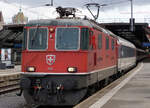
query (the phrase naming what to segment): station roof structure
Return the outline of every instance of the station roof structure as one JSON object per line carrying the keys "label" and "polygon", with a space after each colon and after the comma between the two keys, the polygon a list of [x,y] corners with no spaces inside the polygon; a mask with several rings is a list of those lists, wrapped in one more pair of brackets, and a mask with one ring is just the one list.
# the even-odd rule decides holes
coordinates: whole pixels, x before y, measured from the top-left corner
{"label": "station roof structure", "polygon": [[101,23],[102,26],[108,29],[114,33],[115,34],[125,39],[126,39],[131,42],[135,44],[137,48],[143,49],[147,49],[144,47],[143,48],[143,43],[149,43],[150,41],[150,28],[148,27],[148,23],[135,23],[134,27],[134,31],[132,31],[134,32],[130,31],[130,23]]}
{"label": "station roof structure", "polygon": [[10,24],[8,25],[4,25],[2,30],[0,30],[0,41],[1,45],[0,43],[0,48],[13,48],[17,45],[21,45],[22,44],[23,34],[23,30],[24,24]]}

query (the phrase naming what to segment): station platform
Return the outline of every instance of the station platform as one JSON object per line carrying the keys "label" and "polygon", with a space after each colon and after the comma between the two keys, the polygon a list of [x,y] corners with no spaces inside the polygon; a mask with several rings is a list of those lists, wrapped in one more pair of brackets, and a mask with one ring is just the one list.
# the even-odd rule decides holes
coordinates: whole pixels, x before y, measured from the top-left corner
{"label": "station platform", "polygon": [[21,74],[20,75],[21,71],[21,65],[17,66],[14,67],[16,68],[8,69],[1,69],[0,72],[0,95],[6,92],[13,91],[13,90],[17,90],[21,87],[19,85]]}
{"label": "station platform", "polygon": [[133,71],[131,75],[130,75],[114,88],[107,93],[99,99],[98,98],[96,102],[89,106],[89,108],[150,108],[150,58],[147,59],[145,59],[140,65],[137,70]]}
{"label": "station platform", "polygon": [[0,77],[5,76],[11,75],[20,74],[21,72],[21,65],[17,65],[19,66],[15,66],[14,68],[10,69],[0,69]]}

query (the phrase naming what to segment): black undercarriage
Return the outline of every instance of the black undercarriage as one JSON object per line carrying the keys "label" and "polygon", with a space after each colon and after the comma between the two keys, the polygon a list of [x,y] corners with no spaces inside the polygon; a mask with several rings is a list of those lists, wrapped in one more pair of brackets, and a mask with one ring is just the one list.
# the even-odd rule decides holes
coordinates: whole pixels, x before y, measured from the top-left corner
{"label": "black undercarriage", "polygon": [[29,105],[35,104],[42,105],[54,105],[58,106],[67,105],[75,105],[79,103],[82,99],[86,97],[87,93],[89,95],[93,93],[95,90],[95,89],[100,87],[100,88],[108,82],[107,79],[111,80],[111,77],[116,75],[116,67],[113,67],[108,69],[99,71],[93,73],[83,74],[75,74],[71,75],[67,74],[61,75],[43,74],[31,73],[23,74],[21,79],[20,86],[26,100]]}
{"label": "black undercarriage", "polygon": [[87,92],[87,86],[88,88],[87,81],[87,76],[54,76],[48,75],[50,76],[39,77],[41,76],[35,77],[23,76],[20,83],[24,96],[28,104],[33,105],[33,104],[44,105],[55,105],[59,106],[64,105],[75,105],[80,102]]}

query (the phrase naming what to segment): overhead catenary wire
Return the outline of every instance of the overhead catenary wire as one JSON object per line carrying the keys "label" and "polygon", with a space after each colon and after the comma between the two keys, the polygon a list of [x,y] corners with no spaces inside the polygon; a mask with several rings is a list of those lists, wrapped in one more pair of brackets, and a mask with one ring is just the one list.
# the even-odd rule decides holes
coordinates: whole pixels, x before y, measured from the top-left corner
{"label": "overhead catenary wire", "polygon": [[[120,0],[122,1],[113,2],[102,4],[101,4],[94,2],[88,3],[83,6],[87,6],[86,7],[94,19],[94,20],[98,19],[100,7],[108,6],[111,5],[123,3],[131,0]],[[94,7],[98,8],[97,9],[97,13],[98,14],[94,15],[90,8],[91,6]],[[91,1],[92,1],[93,0],[91,0]]]}
{"label": "overhead catenary wire", "polygon": [[121,1],[111,2],[106,4],[107,6],[110,5],[116,5],[126,3],[127,3],[131,0],[119,0]]}
{"label": "overhead catenary wire", "polygon": [[[21,8],[25,11],[31,12],[32,13],[38,15],[38,17],[41,17],[50,18],[50,16],[45,15],[42,13],[36,12],[38,11],[30,10],[33,8],[42,7],[41,4],[40,6],[34,7],[27,7],[27,8],[23,6]],[[106,3],[104,1],[104,4],[100,4],[101,6],[101,8],[105,6],[109,6],[121,4],[129,2],[131,0],[121,0],[119,1],[113,1]],[[7,0],[0,0],[1,1],[3,1],[16,7],[18,8],[21,6],[18,6],[18,5],[11,2]],[[89,1],[84,1],[84,3],[90,2],[94,2],[94,3],[98,2],[99,4],[99,1],[97,0],[87,0]],[[57,3],[54,4],[59,5]],[[21,2],[21,0],[19,1]],[[55,0],[53,0],[53,1],[54,1]],[[21,4],[22,3],[20,3],[20,4]],[[43,4],[43,6],[44,6],[44,5]]]}

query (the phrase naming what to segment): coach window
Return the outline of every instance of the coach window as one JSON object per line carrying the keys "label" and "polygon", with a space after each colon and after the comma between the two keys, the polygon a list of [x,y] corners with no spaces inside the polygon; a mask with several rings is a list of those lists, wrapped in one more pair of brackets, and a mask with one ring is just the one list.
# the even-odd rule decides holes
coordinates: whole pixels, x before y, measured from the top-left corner
{"label": "coach window", "polygon": [[106,39],[106,50],[110,49],[109,48],[109,37],[104,38]]}
{"label": "coach window", "polygon": [[81,28],[81,35],[80,44],[80,48],[83,50],[88,50],[89,48],[89,29],[87,28]]}
{"label": "coach window", "polygon": [[112,50],[114,50],[114,41],[113,38],[111,44],[112,44],[111,47],[112,45]]}
{"label": "coach window", "polygon": [[101,49],[102,47],[102,35],[100,33],[98,36],[98,48]]}

